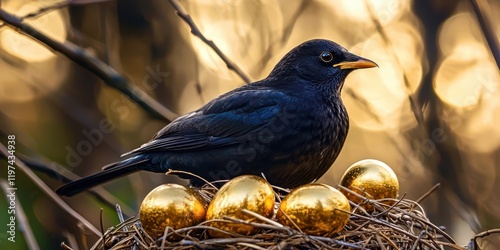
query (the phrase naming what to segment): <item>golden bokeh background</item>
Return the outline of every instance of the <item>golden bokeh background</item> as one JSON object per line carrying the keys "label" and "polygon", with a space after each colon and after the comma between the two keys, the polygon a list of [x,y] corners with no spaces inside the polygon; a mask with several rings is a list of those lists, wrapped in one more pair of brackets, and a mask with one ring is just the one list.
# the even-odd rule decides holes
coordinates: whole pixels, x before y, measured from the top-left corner
{"label": "golden bokeh background", "polygon": [[[207,38],[211,40],[253,80],[264,78],[287,51],[306,40],[322,37],[338,42],[349,50],[378,63],[380,68],[355,72],[348,77],[342,95],[351,119],[350,132],[341,154],[328,173],[318,181],[333,185],[337,184],[345,169],[358,160],[373,158],[385,162],[395,170],[400,180],[400,194],[416,200],[438,182],[443,185],[422,203],[432,221],[447,228],[447,232],[465,246],[476,233],[500,226],[500,170],[500,73],[469,1],[325,0],[310,1],[214,0],[179,1]],[[54,162],[80,175],[96,172],[104,165],[119,159],[121,154],[141,145],[168,123],[153,118],[136,104],[73,61],[0,22],[0,126],[3,144],[9,134],[16,134],[17,152],[44,162]],[[243,80],[226,66],[213,50],[190,33],[190,29],[175,13],[168,1],[111,1],[85,0],[71,1],[62,6],[60,1],[3,0],[0,9],[21,17],[35,13],[23,20],[59,43],[71,42],[130,78],[139,88],[179,115],[194,110],[217,96],[244,84]],[[79,240],[82,233],[76,222],[61,210],[18,170],[16,175],[18,200],[25,210],[42,250],[54,248],[71,236]],[[178,179],[143,172],[104,185],[135,213],[141,201],[151,189],[165,182]],[[116,212],[88,195],[83,194],[67,200],[73,208],[98,226],[100,207],[105,207],[103,222],[105,229],[117,223]],[[495,39],[500,40],[500,0],[484,1],[496,33]],[[39,172],[40,177],[54,189],[62,183],[58,180]],[[24,249],[23,236],[18,232],[19,241],[9,247]],[[0,211],[0,226],[7,220],[6,212]],[[111,130],[103,130],[100,126],[107,121],[112,124]],[[0,230],[0,246],[7,243]],[[0,198],[1,209],[8,203]],[[0,178],[6,178],[6,171],[1,171]]]}

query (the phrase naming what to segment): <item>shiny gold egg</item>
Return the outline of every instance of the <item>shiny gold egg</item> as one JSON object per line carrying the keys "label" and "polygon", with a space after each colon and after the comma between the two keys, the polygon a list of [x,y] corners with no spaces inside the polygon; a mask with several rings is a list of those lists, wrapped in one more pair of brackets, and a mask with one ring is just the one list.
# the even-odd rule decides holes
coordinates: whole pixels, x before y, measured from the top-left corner
{"label": "shiny gold egg", "polygon": [[350,205],[348,200],[341,192],[334,188],[325,184],[312,183],[298,187],[291,191],[281,202],[277,215],[278,222],[293,228],[296,226],[305,233],[312,235],[323,236],[327,236],[342,230],[349,220]]}
{"label": "shiny gold egg", "polygon": [[201,223],[205,218],[207,205],[204,199],[195,191],[185,186],[177,184],[164,184],[153,189],[144,199],[141,204],[139,211],[139,216],[142,226],[148,234],[154,238],[163,235],[164,231],[167,226],[173,228],[174,230],[195,225]]}
{"label": "shiny gold egg", "polygon": [[[399,190],[398,178],[392,169],[385,163],[377,160],[369,159],[362,160],[355,163],[348,168],[341,179],[341,185],[367,198],[377,200],[387,198],[397,198]],[[344,190],[342,191],[346,196],[347,198],[355,203],[360,204],[362,199]],[[361,204],[362,207],[369,212],[374,210],[373,206],[366,204]]]}
{"label": "shiny gold egg", "polygon": [[[246,209],[269,218],[273,215],[275,200],[275,195],[273,189],[269,183],[261,177],[250,175],[242,175],[231,180],[222,186],[216,194],[210,204],[207,211],[206,220],[222,219],[226,216],[250,222],[258,221],[255,217],[241,211]],[[256,229],[252,226],[239,223],[235,223],[220,221],[213,221],[209,225],[226,231],[244,235],[251,235],[255,233]],[[230,237],[230,235],[214,230],[209,230],[211,237]]]}

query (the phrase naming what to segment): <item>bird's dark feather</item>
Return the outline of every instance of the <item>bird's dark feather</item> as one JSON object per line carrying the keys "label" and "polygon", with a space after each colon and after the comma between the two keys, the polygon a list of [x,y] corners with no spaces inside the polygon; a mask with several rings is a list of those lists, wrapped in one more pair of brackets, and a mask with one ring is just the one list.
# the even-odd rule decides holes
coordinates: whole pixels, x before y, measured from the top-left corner
{"label": "bird's dark feather", "polygon": [[269,124],[283,108],[281,106],[283,98],[288,98],[285,94],[275,90],[259,90],[249,89],[233,91],[214,100],[202,108],[179,118],[157,133],[151,141],[124,155],[138,154],[144,152],[150,152],[154,151],[159,152],[181,151],[200,150],[208,150],[220,147],[235,145],[245,140],[244,136],[252,133]]}
{"label": "bird's dark feather", "polygon": [[[62,195],[70,195],[128,173],[138,170],[145,170],[155,172],[165,172],[169,169],[177,169],[194,173],[210,181],[230,178],[244,174],[264,175],[271,184],[291,188],[314,181],[322,176],[334,162],[340,152],[347,135],[349,125],[346,111],[339,95],[346,77],[353,69],[334,66],[346,62],[353,66],[361,58],[348,52],[341,46],[331,41],[318,39],[308,41],[296,47],[285,55],[265,79],[241,87],[220,96],[193,112],[178,118],[158,132],[151,141],[123,156],[132,156],[97,173],[66,185],[56,191]],[[327,51],[332,55],[332,60],[326,62],[318,56]],[[364,67],[372,65],[365,59]]]}

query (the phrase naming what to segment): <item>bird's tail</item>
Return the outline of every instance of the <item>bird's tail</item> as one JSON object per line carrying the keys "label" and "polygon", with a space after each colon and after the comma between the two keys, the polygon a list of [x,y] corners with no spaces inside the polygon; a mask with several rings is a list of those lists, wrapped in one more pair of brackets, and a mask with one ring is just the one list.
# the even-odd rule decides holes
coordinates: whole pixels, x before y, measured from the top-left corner
{"label": "bird's tail", "polygon": [[111,164],[104,167],[102,171],[86,177],[73,181],[62,186],[57,189],[56,193],[62,196],[72,196],[86,190],[98,185],[119,177],[125,175],[141,170],[140,166],[144,164],[150,160],[145,159],[137,160],[131,158],[124,161]]}

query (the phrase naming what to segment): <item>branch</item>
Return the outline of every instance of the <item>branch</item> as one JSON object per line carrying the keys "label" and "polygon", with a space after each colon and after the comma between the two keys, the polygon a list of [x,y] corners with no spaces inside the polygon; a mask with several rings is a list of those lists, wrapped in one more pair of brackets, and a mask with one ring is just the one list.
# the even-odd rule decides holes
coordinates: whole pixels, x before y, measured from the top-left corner
{"label": "branch", "polygon": [[169,0],[170,3],[176,11],[176,13],[185,23],[189,25],[192,34],[197,37],[214,50],[218,56],[222,59],[228,68],[233,71],[247,84],[252,82],[248,76],[233,62],[219,49],[213,41],[206,38],[199,29],[189,14],[182,7],[177,0]]}
{"label": "branch", "polygon": [[487,2],[482,0],[470,0],[477,18],[486,40],[489,46],[491,52],[496,62],[498,68],[500,69],[500,45],[496,35],[495,30],[491,16],[488,10]]}
{"label": "branch", "polygon": [[29,37],[46,46],[50,49],[58,52],[64,55],[71,60],[89,71],[104,81],[109,86],[123,93],[140,106],[154,118],[171,121],[179,116],[171,111],[149,96],[141,89],[131,84],[130,80],[96,57],[86,52],[86,50],[68,41],[63,44],[54,40],[42,33],[32,26],[23,22],[21,19],[1,9],[0,10],[0,20],[18,32]]}
{"label": "branch", "polygon": [[408,100],[409,100],[412,113],[420,129],[425,132],[425,128],[424,127],[425,121],[423,113],[414,97],[413,98],[409,80],[408,76],[397,55],[391,42],[380,21],[376,15],[372,5],[366,0],[365,6],[369,13],[371,21],[373,22],[377,31],[381,37],[387,50],[388,50],[393,58],[397,63],[400,68],[401,69],[405,87],[408,93]]}
{"label": "branch", "polygon": [[[46,13],[50,12],[54,10],[60,9],[68,6],[70,3],[69,1],[65,1],[63,2],[55,3],[54,5],[43,7],[34,12],[30,13],[27,14],[21,17],[18,18],[22,21],[23,21],[26,19],[31,19],[36,18]],[[7,25],[6,23],[2,23],[1,25],[0,23],[0,28],[2,28]]]}
{"label": "branch", "polygon": [[[101,3],[112,1],[113,0],[65,0],[67,1],[57,2],[52,5],[42,7],[35,11],[27,14],[18,18],[22,21],[23,21],[27,19],[34,19],[49,12],[60,9],[65,8],[70,6],[85,5]],[[2,23],[4,24],[0,24],[0,28],[4,27],[6,24]]]}
{"label": "branch", "polygon": [[[75,211],[66,203],[54,192],[30,169],[19,159],[15,159],[15,164],[17,168],[24,172],[39,188],[60,207],[67,212],[78,221],[80,221],[84,226],[95,234],[100,237],[102,236],[101,232],[98,230],[88,221],[82,216]],[[0,151],[3,155],[8,156],[9,154],[7,148],[0,142]]]}
{"label": "branch", "polygon": [[[63,182],[63,183],[67,183],[74,180],[80,179],[81,177],[54,162],[43,162],[21,154],[17,154],[16,157],[22,161],[27,166],[31,169],[44,173],[53,178]],[[116,205],[122,203],[119,199],[114,196],[105,189],[101,187],[97,187],[87,191],[99,201],[103,203],[112,209],[115,209]],[[127,217],[131,217],[132,215],[136,213],[133,209],[126,205],[122,204],[124,213]],[[0,154],[0,159],[4,158],[6,157]]]}

